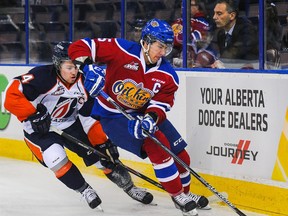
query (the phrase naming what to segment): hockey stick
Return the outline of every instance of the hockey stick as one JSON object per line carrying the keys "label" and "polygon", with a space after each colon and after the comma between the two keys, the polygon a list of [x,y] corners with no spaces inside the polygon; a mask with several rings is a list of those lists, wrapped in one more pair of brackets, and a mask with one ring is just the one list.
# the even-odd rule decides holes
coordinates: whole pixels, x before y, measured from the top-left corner
{"label": "hockey stick", "polygon": [[[210,201],[208,202],[211,203],[221,202],[221,200],[219,200],[219,199],[216,195],[212,195],[206,198]],[[228,198],[228,194],[225,192],[220,192],[222,195],[223,196],[227,199]]]}
{"label": "hockey stick", "polygon": [[[246,216],[245,214],[236,207],[227,199],[212,186],[196,172],[192,169],[185,163],[167,147],[161,143],[158,139],[149,133],[145,131],[144,131],[147,136],[151,139],[159,146],[173,157],[175,161],[176,161],[188,171],[195,177],[206,187],[212,192],[220,199],[224,202],[234,211],[239,215],[242,216]],[[135,118],[128,113],[116,102],[108,95],[102,90],[101,89],[100,94],[101,96],[110,103],[120,112],[126,117],[130,120],[135,120]]]}
{"label": "hockey stick", "polygon": [[[103,157],[108,160],[111,161],[110,157],[106,155],[94,148],[76,138],[69,134],[64,132],[65,131],[60,130],[55,127],[51,126],[52,131],[72,142],[88,150],[88,154],[94,153],[101,157]],[[119,160],[119,164],[128,171],[133,174],[159,188],[160,189],[165,190],[161,184],[148,177],[133,169],[127,166],[120,161]]]}

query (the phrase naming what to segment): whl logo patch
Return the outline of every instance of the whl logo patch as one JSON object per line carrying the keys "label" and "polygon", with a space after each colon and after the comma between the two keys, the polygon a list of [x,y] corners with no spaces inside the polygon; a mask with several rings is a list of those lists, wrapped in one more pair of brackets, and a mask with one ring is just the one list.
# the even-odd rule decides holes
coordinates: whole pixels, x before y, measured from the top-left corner
{"label": "whl logo patch", "polygon": [[132,62],[123,66],[125,67],[124,68],[131,70],[138,71],[139,67],[139,64],[134,62]]}

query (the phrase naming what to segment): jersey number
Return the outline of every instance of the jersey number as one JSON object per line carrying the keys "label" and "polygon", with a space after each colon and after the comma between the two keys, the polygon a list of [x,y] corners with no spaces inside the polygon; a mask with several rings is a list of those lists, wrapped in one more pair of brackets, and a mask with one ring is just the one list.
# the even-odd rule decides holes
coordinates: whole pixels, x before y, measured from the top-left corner
{"label": "jersey number", "polygon": [[20,76],[22,77],[22,78],[21,82],[25,84],[26,83],[28,83],[35,78],[34,77],[32,74],[27,74],[25,75]]}

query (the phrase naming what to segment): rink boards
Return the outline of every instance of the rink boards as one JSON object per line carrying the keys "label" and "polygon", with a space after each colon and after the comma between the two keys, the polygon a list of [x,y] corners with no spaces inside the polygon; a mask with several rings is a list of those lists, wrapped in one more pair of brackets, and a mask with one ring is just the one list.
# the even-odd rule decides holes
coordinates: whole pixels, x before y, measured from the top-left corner
{"label": "rink boards", "polygon": [[[191,167],[196,171],[219,192],[226,191],[229,195],[228,199],[239,208],[250,209],[257,211],[263,211],[270,215],[288,215],[288,210],[284,207],[288,200],[287,184],[288,178],[288,143],[287,139],[288,133],[288,99],[287,95],[288,89],[287,75],[265,74],[257,74],[189,72],[178,72],[180,80],[179,90],[176,96],[175,105],[168,116],[187,142],[192,164]],[[0,155],[25,160],[35,160],[23,141],[21,126],[15,117],[6,112],[1,102],[0,125]],[[120,153],[125,164],[130,166],[155,180],[153,170],[148,161],[143,161],[124,151]],[[12,67],[0,67],[0,92],[2,91],[1,99],[3,99],[3,90],[6,83],[15,76],[28,70],[30,67]],[[82,161],[73,154],[69,153],[70,159],[87,172],[102,175],[96,168],[84,168]],[[208,195],[212,193],[194,178],[192,191]],[[135,177],[136,182],[147,187],[153,187],[148,183]]]}

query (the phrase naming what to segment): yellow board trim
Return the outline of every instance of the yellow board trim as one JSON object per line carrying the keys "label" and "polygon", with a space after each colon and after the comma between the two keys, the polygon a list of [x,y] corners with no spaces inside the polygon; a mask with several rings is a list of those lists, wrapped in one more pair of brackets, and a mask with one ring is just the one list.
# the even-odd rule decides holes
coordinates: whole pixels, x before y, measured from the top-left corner
{"label": "yellow board trim", "polygon": [[[240,209],[252,211],[273,216],[277,216],[288,215],[287,205],[288,201],[288,190],[282,188],[256,183],[233,179],[198,173],[203,178],[219,192],[224,192],[228,193],[228,200]],[[1,156],[30,161],[37,161],[26,145],[24,141],[6,139],[0,138],[0,156]],[[104,174],[94,166],[87,168],[81,159],[74,153],[70,151],[67,151],[68,157],[82,172],[96,175],[104,177]],[[156,181],[153,169],[151,165],[146,163],[131,161],[127,160],[123,160],[123,163],[132,168]],[[214,195],[211,191],[204,186],[194,177],[192,177],[192,186],[191,190],[196,193],[208,196]],[[156,190],[160,190],[160,189],[141,179],[132,175],[136,185],[147,188]],[[223,203],[221,204],[225,205],[227,204]]]}
{"label": "yellow board trim", "polygon": [[288,182],[288,164],[287,160],[288,156],[288,108],[286,111],[285,119],[282,131],[279,142],[278,146],[277,157],[275,162],[274,169],[272,175],[272,179],[275,180],[286,182]]}

